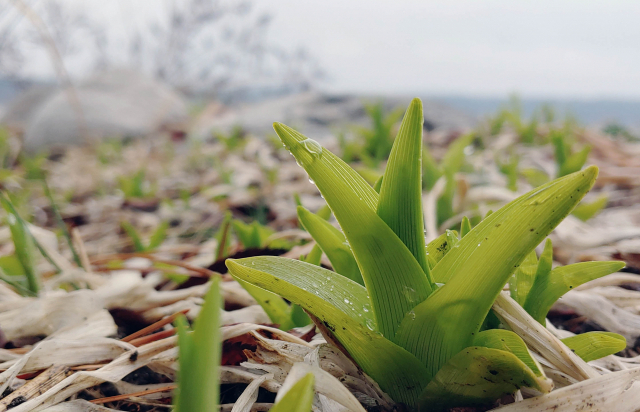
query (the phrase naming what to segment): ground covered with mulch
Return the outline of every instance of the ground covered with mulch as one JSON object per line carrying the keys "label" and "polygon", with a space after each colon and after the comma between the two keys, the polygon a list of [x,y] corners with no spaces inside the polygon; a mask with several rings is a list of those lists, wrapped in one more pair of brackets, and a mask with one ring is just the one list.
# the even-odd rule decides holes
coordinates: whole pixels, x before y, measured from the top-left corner
{"label": "ground covered with mulch", "polygon": [[[31,296],[19,287],[20,274],[9,273],[15,263],[14,246],[8,225],[0,226],[0,256],[3,278],[15,283],[0,282],[0,410],[18,411],[168,411],[176,384],[177,354],[174,320],[181,313],[192,321],[198,314],[211,277],[220,277],[224,297],[221,410],[268,410],[290,370],[299,362],[319,366],[339,380],[366,410],[390,410],[400,408],[345,355],[329,343],[313,324],[287,331],[280,331],[254,299],[226,273],[224,258],[272,255],[298,258],[309,253],[314,243],[297,222],[296,201],[315,212],[326,204],[304,171],[274,137],[238,134],[199,141],[161,135],[130,141],[106,141],[94,147],[71,147],[58,154],[22,155],[12,136],[4,143],[1,185],[43,249],[36,263],[41,288],[38,296]],[[577,368],[569,353],[558,361],[538,347],[544,368],[558,389],[616,371],[631,371],[640,364],[640,144],[572,126],[569,132],[577,148],[592,146],[587,163],[600,166],[600,176],[586,203],[607,195],[607,207],[586,221],[570,215],[551,235],[557,265],[590,260],[624,260],[628,265],[620,272],[584,285],[566,295],[550,312],[548,333],[539,345],[546,346],[556,338],[599,329],[619,333],[628,340],[627,350]],[[562,127],[540,124],[526,132],[507,122],[496,130],[495,121],[480,125],[465,152],[464,164],[457,173],[451,213],[443,220],[434,208],[445,185],[436,183],[424,197],[427,237],[433,238],[447,229],[458,228],[463,216],[477,219],[534,187],[531,169],[554,177],[557,167],[553,147],[546,138]],[[425,134],[425,143],[437,163],[461,132],[435,131]],[[353,410],[332,391],[318,387],[314,410]],[[235,227],[256,222],[261,228],[260,244],[247,244]],[[384,167],[355,157],[352,164],[373,183]],[[504,165],[515,157],[519,161],[515,188],[511,184]],[[325,139],[322,145],[337,154],[343,150],[337,139]],[[41,177],[45,176],[55,204],[46,194]],[[67,228],[74,248],[69,247],[62,224]],[[640,377],[630,375],[625,382],[637,382]],[[629,397],[612,389],[611,396]],[[321,264],[332,267],[324,256]]]}

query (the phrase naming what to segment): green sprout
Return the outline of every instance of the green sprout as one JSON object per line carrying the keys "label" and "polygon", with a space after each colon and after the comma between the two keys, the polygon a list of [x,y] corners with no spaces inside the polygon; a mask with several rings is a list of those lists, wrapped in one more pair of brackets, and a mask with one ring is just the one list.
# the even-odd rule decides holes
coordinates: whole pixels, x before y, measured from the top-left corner
{"label": "green sprout", "polygon": [[132,176],[122,176],[118,178],[118,186],[124,195],[125,199],[147,199],[155,197],[156,192],[156,188],[146,180],[146,174],[144,169],[141,169]]}
{"label": "green sprout", "polygon": [[371,128],[360,127],[356,128],[358,138],[357,143],[352,144],[347,142],[344,138],[339,139],[343,153],[348,156],[347,161],[361,160],[370,167],[375,167],[389,156],[393,143],[392,131],[402,115],[402,111],[398,108],[385,115],[382,102],[374,104],[366,104],[365,109],[371,120],[372,124]]}
{"label": "green sprout", "polygon": [[507,330],[482,328],[493,303],[514,272],[542,240],[566,217],[593,185],[597,176],[597,168],[593,166],[548,183],[520,197],[488,216],[472,229],[465,224],[465,236],[460,240],[452,230],[425,246],[422,210],[422,102],[415,98],[408,108],[391,152],[379,194],[351,167],[316,142],[282,124],[274,123],[276,133],[313,180],[337,219],[364,282],[364,286],[344,275],[304,262],[278,257],[257,257],[225,261],[234,278],[279,295],[315,315],[318,326],[338,342],[356,363],[396,401],[415,409],[442,410],[454,406],[490,404],[502,395],[514,392],[524,386],[544,393],[551,390],[550,383],[520,337]]}
{"label": "green sprout", "polygon": [[[195,321],[193,331],[189,333],[186,320],[183,316],[177,319],[179,351],[179,362],[178,385],[174,399],[175,412],[195,411],[202,412],[219,412],[219,382],[222,345],[222,335],[220,331],[220,309],[222,305],[222,299],[219,286],[220,279],[216,277],[212,279],[210,288],[205,297],[205,302],[200,313]],[[314,375],[310,372],[293,385],[289,391],[273,406],[272,411],[283,412],[309,412],[314,398]]]}
{"label": "green sprout", "polygon": [[167,236],[167,231],[169,227],[169,222],[165,221],[161,222],[151,235],[146,245],[144,243],[141,236],[132,224],[127,221],[121,221],[121,227],[129,237],[131,239],[135,252],[148,252],[153,251],[159,247],[163,243]]}

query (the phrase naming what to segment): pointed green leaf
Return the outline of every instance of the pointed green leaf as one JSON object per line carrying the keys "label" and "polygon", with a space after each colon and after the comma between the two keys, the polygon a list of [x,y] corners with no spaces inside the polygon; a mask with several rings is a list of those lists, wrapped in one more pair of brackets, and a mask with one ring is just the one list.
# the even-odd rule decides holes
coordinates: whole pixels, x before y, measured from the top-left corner
{"label": "pointed green leaf", "polygon": [[373,186],[374,190],[379,194],[382,186],[382,182],[384,177],[384,175],[381,175],[376,181]]}
{"label": "pointed green leaf", "polygon": [[333,267],[336,272],[360,284],[364,284],[361,274],[355,259],[346,241],[345,235],[327,221],[312,213],[300,205],[297,209],[299,220],[304,227],[311,235],[330,260]]}
{"label": "pointed green leaf", "polygon": [[464,152],[465,148],[470,145],[475,137],[475,134],[471,133],[459,137],[449,145],[449,147],[443,158],[441,163],[446,175],[451,176],[460,171],[464,163],[466,156]]}
{"label": "pointed green leaf", "polygon": [[397,333],[396,342],[421,359],[433,375],[454,355],[471,344],[474,334],[478,332],[494,301],[513,272],[542,239],[565,217],[591,187],[597,175],[597,167],[591,167],[583,171],[556,180],[518,198],[490,215],[468,233],[432,270],[435,282],[446,283],[412,311],[415,315],[404,319]]}
{"label": "pointed green leaf", "polygon": [[464,216],[461,222],[461,226],[460,235],[461,238],[465,236],[471,229],[471,224],[469,220],[466,216]]}
{"label": "pointed green leaf", "polygon": [[591,149],[591,146],[585,146],[581,151],[574,153],[566,158],[562,164],[560,168],[558,176],[562,176],[579,171],[583,167],[586,162]]}
{"label": "pointed green leaf", "polygon": [[303,259],[299,259],[315,265],[320,265],[321,263],[322,254],[322,250],[318,244],[316,243],[312,248],[308,255]]}
{"label": "pointed green leaf", "polygon": [[166,239],[167,233],[166,233],[169,227],[169,221],[163,221],[158,226],[154,232],[151,236],[149,241],[149,245],[146,250],[154,250],[159,247],[162,243]]}
{"label": "pointed green leaf", "polygon": [[245,249],[256,249],[262,247],[262,238],[259,227],[260,226],[258,222],[254,222],[250,224],[246,224],[239,220],[233,220],[231,223],[238,238],[238,239]]}
{"label": "pointed green leaf", "polygon": [[135,228],[132,224],[127,221],[122,221],[121,224],[122,229],[127,233],[133,244],[134,250],[137,252],[141,252],[145,251],[145,247],[140,236]]}
{"label": "pointed green leaf", "polygon": [[615,272],[621,269],[625,266],[625,262],[615,261],[606,261],[604,262],[583,262],[555,268],[550,272],[548,277],[537,278],[533,285],[523,306],[531,316],[539,322],[544,325],[546,316],[553,305],[559,298],[570,290],[587,282]]}
{"label": "pointed green leaf", "polygon": [[395,401],[415,405],[420,392],[426,383],[426,370],[415,356],[383,337],[376,329],[375,321],[370,308],[366,288],[334,272],[302,262],[284,258],[272,257],[256,257],[237,260],[228,259],[226,263],[232,276],[278,294],[315,315],[325,325],[361,368],[379,384]]}
{"label": "pointed green leaf", "polygon": [[26,276],[27,284],[28,289],[37,296],[39,289],[39,281],[35,265],[36,260],[35,255],[35,246],[33,237],[25,223],[18,214],[13,205],[5,196],[3,193],[0,193],[0,202],[2,206],[7,214],[7,221],[14,245],[15,252],[14,252],[20,263]]}
{"label": "pointed green leaf", "polygon": [[423,152],[423,189],[430,191],[433,187],[439,178],[442,176],[443,172],[429,151],[425,148]]}
{"label": "pointed green leaf", "polygon": [[608,194],[603,194],[593,201],[589,203],[582,202],[573,210],[572,214],[584,222],[588,220],[597,214],[603,209],[605,208],[608,202]]}
{"label": "pointed green leaf", "polygon": [[279,328],[286,331],[296,327],[292,319],[292,307],[283,300],[279,295],[256,286],[241,279],[236,279],[245,290],[257,301],[267,314],[273,323],[279,325]]}
{"label": "pointed green leaf", "polygon": [[442,367],[425,389],[420,398],[421,409],[435,412],[446,411],[453,407],[474,406],[489,406],[503,395],[512,394],[522,387],[529,387],[544,392],[549,392],[551,388],[547,379],[538,377],[521,361],[512,353],[496,349],[480,347],[468,347],[455,355]]}
{"label": "pointed green leaf", "polygon": [[313,374],[309,373],[293,385],[288,392],[284,395],[280,401],[273,405],[269,412],[310,412],[314,397],[314,389],[315,379]]}
{"label": "pointed green leaf", "polygon": [[431,287],[424,272],[409,250],[376,213],[378,195],[358,174],[341,160],[314,141],[305,137],[289,127],[276,123],[274,128],[286,146],[313,180],[335,215],[349,243],[371,297],[371,302],[379,332],[392,339],[403,317],[418,303],[427,298],[431,292]]}
{"label": "pointed green leaf", "polygon": [[182,320],[178,322],[180,366],[179,375],[179,388],[175,403],[177,410],[182,412],[193,411],[213,412],[218,410],[219,386],[219,367],[221,360],[220,312],[222,300],[219,288],[219,277],[213,277],[210,288],[205,297],[205,302],[197,319],[194,324],[194,332],[187,335],[185,325]]}
{"label": "pointed green leaf", "polygon": [[588,362],[595,360],[620,352],[626,348],[626,339],[622,336],[618,334],[609,332],[588,332],[586,333],[577,335],[562,339],[562,342],[585,361]]}
{"label": "pointed green leaf", "polygon": [[526,257],[509,280],[511,297],[515,300],[522,306],[523,306],[527,296],[534,282],[538,265],[538,259],[535,250],[532,250]]}
{"label": "pointed green leaf", "polygon": [[536,376],[543,376],[542,368],[529,351],[524,341],[515,333],[511,331],[503,329],[492,329],[480,332],[476,334],[473,342],[473,346],[477,346],[502,350],[513,354],[529,368],[533,371]]}
{"label": "pointed green leaf", "polygon": [[424,226],[422,204],[422,176],[421,163],[424,114],[421,99],[415,98],[408,107],[397,136],[394,142],[384,175],[377,209],[377,213],[383,220],[398,236],[411,252],[426,273],[428,272],[427,260],[425,252]]}

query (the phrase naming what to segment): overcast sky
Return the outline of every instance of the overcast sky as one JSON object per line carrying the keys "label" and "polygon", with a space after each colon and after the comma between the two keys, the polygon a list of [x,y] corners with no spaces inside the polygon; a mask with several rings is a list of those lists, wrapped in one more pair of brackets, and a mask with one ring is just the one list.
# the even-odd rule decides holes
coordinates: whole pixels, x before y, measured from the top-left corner
{"label": "overcast sky", "polygon": [[450,94],[503,97],[515,91],[526,97],[605,98],[640,99],[640,1],[497,0],[259,0],[255,4],[262,9],[271,11],[274,17],[270,32],[271,40],[282,45],[304,45],[317,57],[332,79],[326,85],[333,90],[378,93],[407,93]]}

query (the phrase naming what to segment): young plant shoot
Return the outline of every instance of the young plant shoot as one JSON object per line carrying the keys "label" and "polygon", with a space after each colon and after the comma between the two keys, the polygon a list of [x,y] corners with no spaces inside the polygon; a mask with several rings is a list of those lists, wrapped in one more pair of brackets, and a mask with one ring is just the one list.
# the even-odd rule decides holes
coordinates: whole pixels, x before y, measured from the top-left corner
{"label": "young plant shoot", "polygon": [[[441,410],[455,406],[492,404],[499,397],[527,386],[545,394],[552,389],[551,383],[518,335],[503,329],[483,329],[484,322],[496,298],[510,278],[541,241],[567,216],[594,184],[598,168],[591,167],[550,182],[516,199],[488,216],[475,227],[463,226],[464,237],[459,239],[456,232],[449,231],[429,244],[425,245],[422,206],[423,107],[420,99],[414,99],[407,110],[394,143],[378,193],[355,170],[315,141],[280,123],[273,125],[278,136],[315,183],[340,225],[342,233],[322,222],[304,209],[299,210],[300,220],[332,262],[337,273],[309,263],[278,257],[257,257],[226,261],[230,272],[238,280],[277,294],[314,315],[324,332],[331,335],[360,367],[396,401],[404,403],[412,409]],[[529,293],[548,294],[554,302],[561,294],[561,288],[543,276]],[[549,307],[546,299],[536,310],[536,319],[543,319]],[[571,271],[571,275],[593,278],[593,271]],[[606,270],[615,271],[619,266],[608,265]]]}

